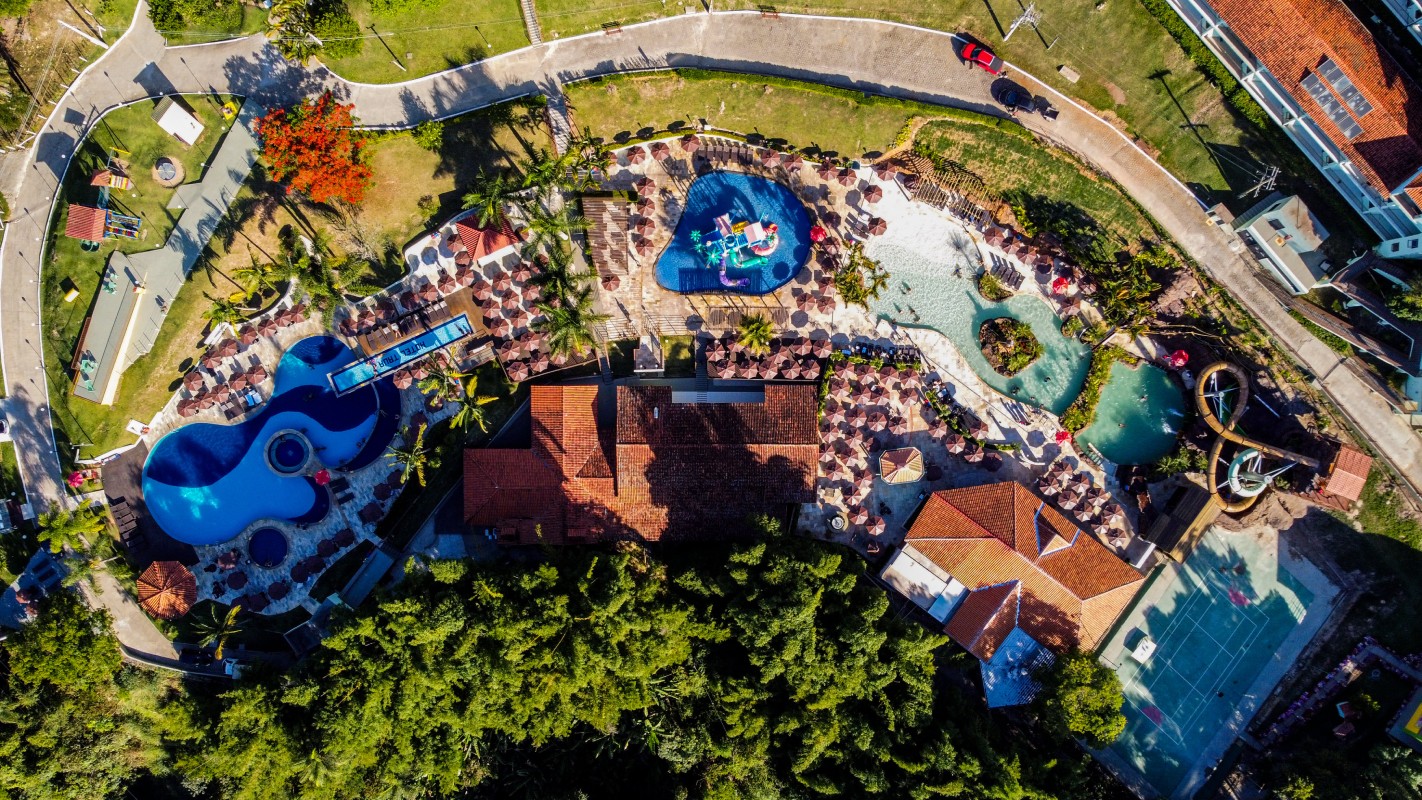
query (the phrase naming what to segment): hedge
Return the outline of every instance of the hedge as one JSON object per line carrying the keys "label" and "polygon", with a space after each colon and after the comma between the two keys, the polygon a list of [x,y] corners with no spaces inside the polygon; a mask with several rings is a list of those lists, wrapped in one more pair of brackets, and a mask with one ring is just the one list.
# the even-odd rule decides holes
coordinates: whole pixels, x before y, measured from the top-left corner
{"label": "hedge", "polygon": [[1103,388],[1109,379],[1112,366],[1118,361],[1128,359],[1128,355],[1122,348],[1112,345],[1104,345],[1093,351],[1091,364],[1083,387],[1080,393],[1060,419],[1063,428],[1075,433],[1089,427],[1094,420],[1095,413]]}

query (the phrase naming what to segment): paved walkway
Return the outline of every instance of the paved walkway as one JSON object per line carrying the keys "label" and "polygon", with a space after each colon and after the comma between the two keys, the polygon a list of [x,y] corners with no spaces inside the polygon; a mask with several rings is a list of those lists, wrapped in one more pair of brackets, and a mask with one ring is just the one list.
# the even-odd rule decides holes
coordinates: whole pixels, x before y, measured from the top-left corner
{"label": "paved walkway", "polygon": [[[785,15],[768,19],[754,12],[684,15],[625,28],[616,35],[595,34],[543,43],[404,84],[372,85],[347,83],[320,67],[309,69],[287,64],[258,36],[196,47],[168,48],[148,20],[146,3],[140,2],[128,33],[83,74],[55,108],[33,148],[19,185],[8,188],[13,215],[0,255],[0,331],[10,418],[28,498],[41,508],[52,500],[67,502],[49,420],[38,303],[41,240],[58,185],[71,155],[91,124],[117,103],[179,91],[237,93],[271,107],[327,87],[354,104],[363,123],[375,126],[407,126],[429,118],[441,118],[593,76],[648,68],[698,67],[812,80],[831,85],[1003,115],[989,95],[989,76],[957,63],[951,35],[872,20]],[[1414,486],[1422,487],[1422,440],[1350,371],[1336,369],[1338,357],[1288,316],[1263,287],[1253,269],[1228,249],[1223,233],[1208,223],[1188,191],[1108,124],[1018,72],[1012,77],[1053,98],[1062,109],[1059,120],[1025,119],[1027,126],[1092,162],[1131,193],[1172,236],[1313,372],[1338,405]]]}

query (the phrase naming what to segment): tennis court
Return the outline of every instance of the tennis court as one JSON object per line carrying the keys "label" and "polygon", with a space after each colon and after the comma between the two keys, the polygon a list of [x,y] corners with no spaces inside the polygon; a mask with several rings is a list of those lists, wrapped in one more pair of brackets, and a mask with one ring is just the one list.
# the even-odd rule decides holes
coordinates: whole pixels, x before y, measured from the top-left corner
{"label": "tennis court", "polygon": [[1127,729],[1105,760],[1134,773],[1161,796],[1189,797],[1263,700],[1326,615],[1326,601],[1315,605],[1318,593],[1331,597],[1331,588],[1310,565],[1292,562],[1294,569],[1306,569],[1312,590],[1279,561],[1277,535],[1236,534],[1214,528],[1207,532],[1183,567],[1169,567],[1152,580],[1100,655],[1118,671],[1126,699]]}

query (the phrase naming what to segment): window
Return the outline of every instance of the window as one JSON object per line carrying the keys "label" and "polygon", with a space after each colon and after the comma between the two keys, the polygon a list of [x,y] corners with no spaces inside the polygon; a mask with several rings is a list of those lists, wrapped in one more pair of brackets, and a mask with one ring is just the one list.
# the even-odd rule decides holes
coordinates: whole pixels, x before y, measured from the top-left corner
{"label": "window", "polygon": [[1281,231],[1285,230],[1285,224],[1276,218],[1271,218],[1266,221],[1276,231]]}

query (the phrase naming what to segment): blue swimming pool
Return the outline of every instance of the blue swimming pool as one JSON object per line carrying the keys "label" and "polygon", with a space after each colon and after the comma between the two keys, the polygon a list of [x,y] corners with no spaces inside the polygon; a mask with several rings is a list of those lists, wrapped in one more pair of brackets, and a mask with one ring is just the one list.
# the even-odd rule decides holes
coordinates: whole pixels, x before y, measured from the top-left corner
{"label": "blue swimming pool", "polygon": [[248,553],[252,562],[263,568],[272,568],[281,564],[287,556],[289,547],[286,537],[278,528],[260,528],[252,534],[248,544]]}
{"label": "blue swimming pool", "polygon": [[[671,242],[658,260],[656,270],[658,283],[665,288],[679,292],[732,291],[750,294],[766,294],[790,281],[806,262],[810,248],[810,219],[804,206],[788,188],[772,180],[738,173],[713,172],[695,180],[689,190],[684,211]],[[702,239],[717,230],[717,218],[727,214],[732,223],[757,223],[777,225],[775,249],[745,268],[729,267],[723,282],[721,269],[708,266]]]}
{"label": "blue swimming pool", "polygon": [[391,373],[437,349],[465,338],[473,334],[473,327],[465,313],[440,324],[404,342],[351,364],[330,375],[331,385],[340,393],[345,393]]}
{"label": "blue swimming pool", "polygon": [[[154,447],[145,464],[142,484],[146,505],[162,529],[175,539],[194,545],[218,544],[230,540],[256,519],[286,519],[299,524],[319,521],[329,512],[330,494],[307,474],[282,474],[277,465],[300,462],[299,471],[311,461],[333,468],[362,466],[386,448],[396,429],[390,421],[399,417],[400,393],[385,379],[338,396],[327,376],[356,359],[358,355],[337,339],[320,335],[303,340],[287,351],[275,371],[273,396],[256,416],[236,425],[192,423],[165,435]],[[282,436],[294,430],[299,437]]]}

